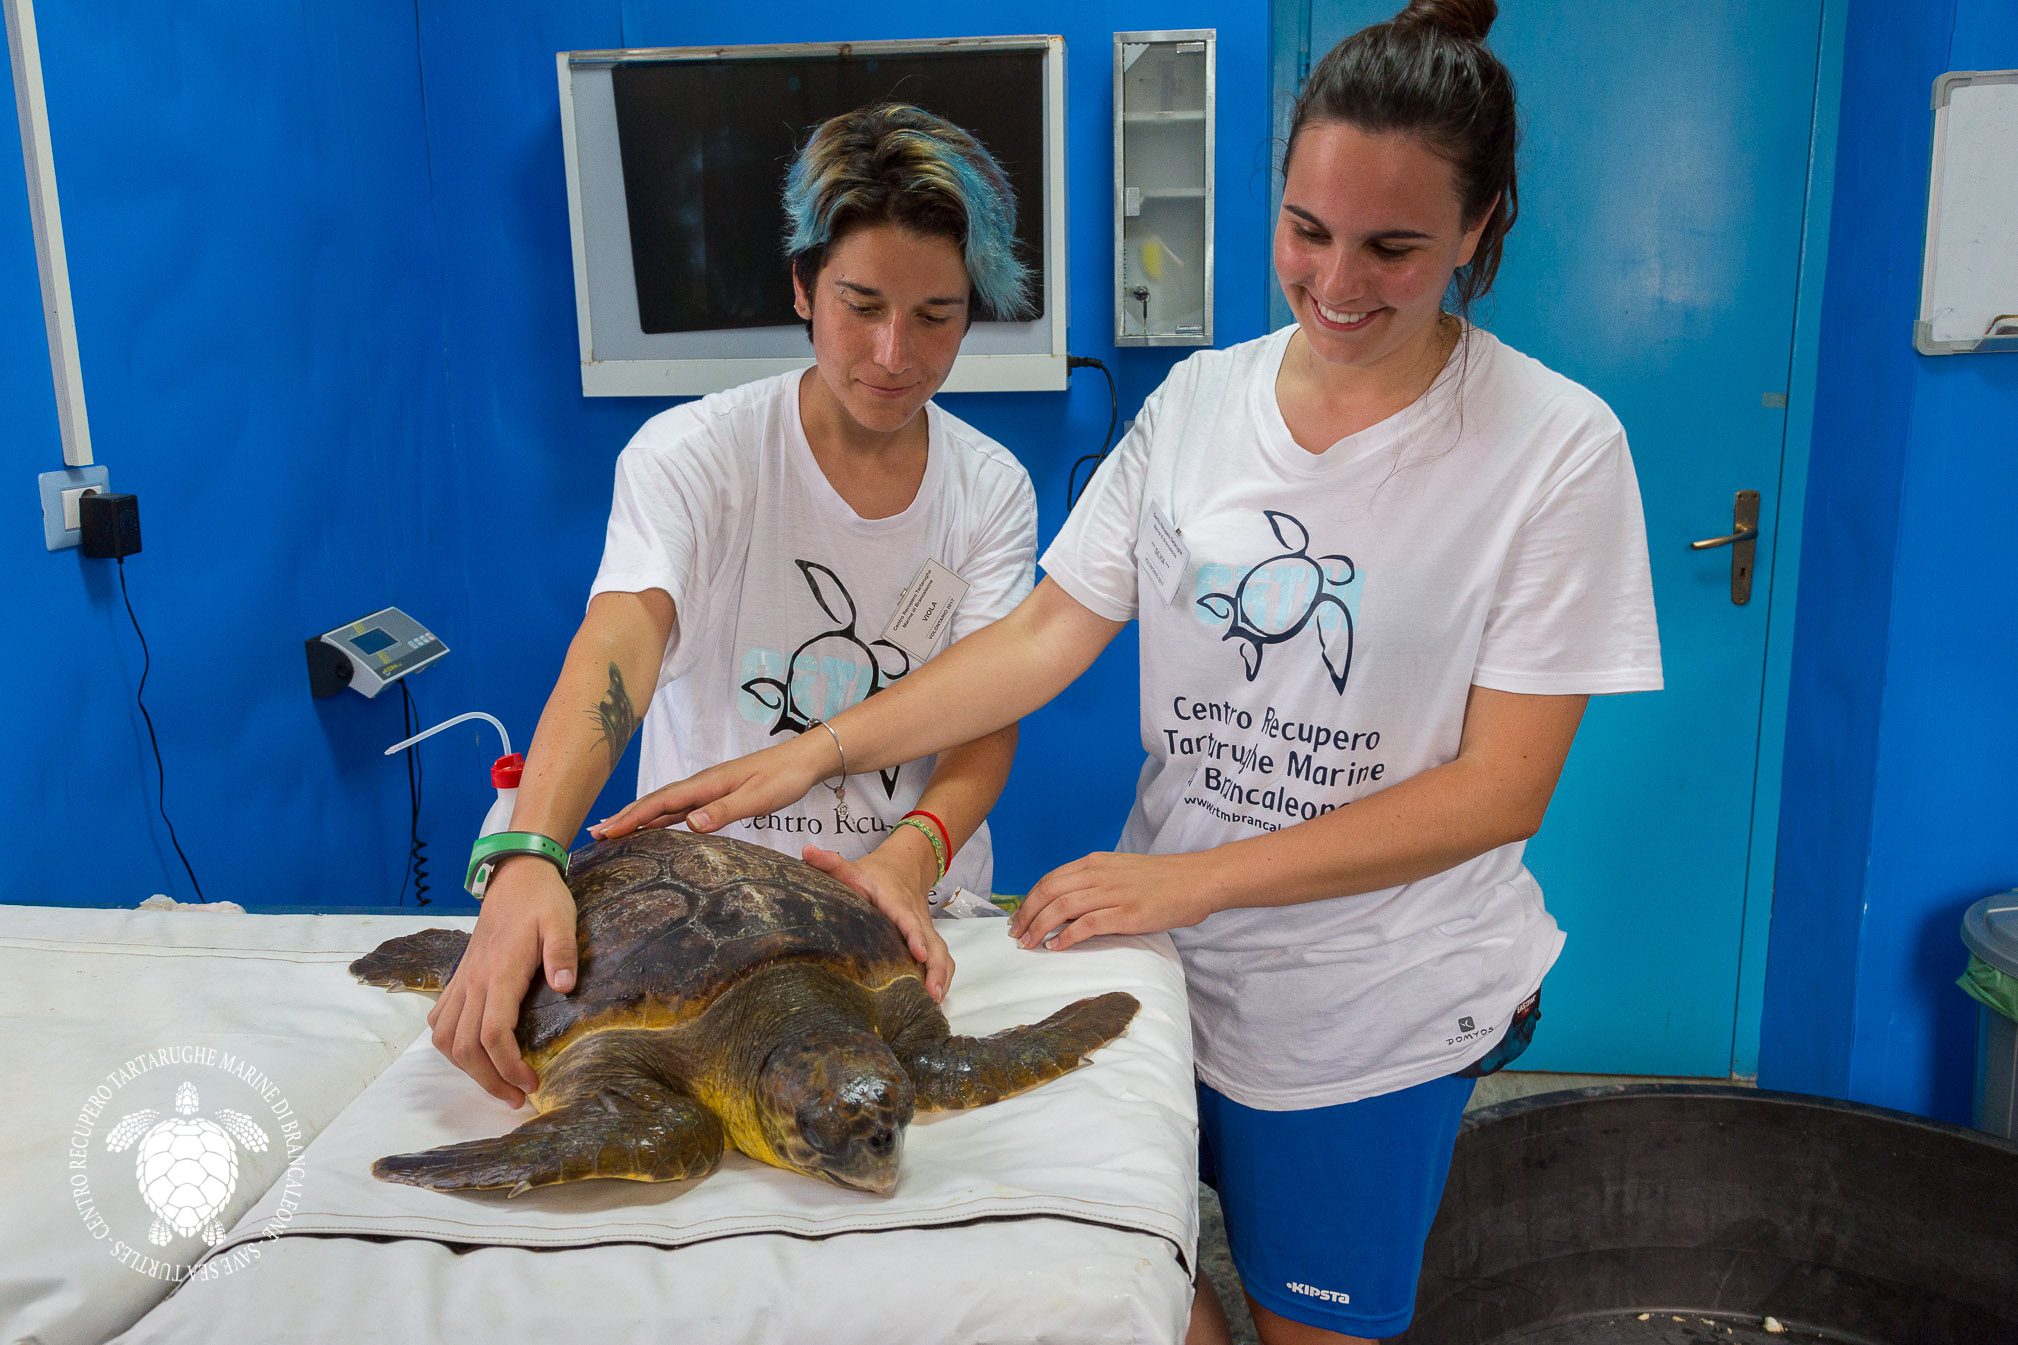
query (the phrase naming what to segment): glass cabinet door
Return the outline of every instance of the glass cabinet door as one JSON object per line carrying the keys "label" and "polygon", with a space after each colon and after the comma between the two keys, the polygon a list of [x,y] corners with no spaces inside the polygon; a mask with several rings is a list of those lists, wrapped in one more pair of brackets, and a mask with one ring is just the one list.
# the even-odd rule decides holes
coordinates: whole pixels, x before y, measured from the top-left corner
{"label": "glass cabinet door", "polygon": [[1117,345],[1210,345],[1212,338],[1212,262],[1214,98],[1214,29],[1115,34],[1115,337]]}

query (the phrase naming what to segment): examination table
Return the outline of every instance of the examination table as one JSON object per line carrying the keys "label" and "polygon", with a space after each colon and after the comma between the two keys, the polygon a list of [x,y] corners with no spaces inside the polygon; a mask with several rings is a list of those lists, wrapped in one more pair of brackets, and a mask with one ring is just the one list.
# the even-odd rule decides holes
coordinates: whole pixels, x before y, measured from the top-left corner
{"label": "examination table", "polygon": [[[471,918],[388,915],[277,915],[0,907],[0,995],[12,1094],[0,1132],[6,1254],[0,1258],[0,1341],[63,1345],[103,1342],[360,1341],[529,1341],[855,1342],[1178,1341],[1187,1316],[1196,1246],[1195,1107],[1181,972],[1167,938],[1108,939],[1065,953],[1022,952],[995,919],[940,922],[959,967],[946,1008],[957,1033],[984,1034],[1042,1017],[1081,995],[1126,989],[1144,1006],[1127,1033],[1066,1078],[974,1112],[921,1114],[909,1129],[899,1190],[890,1198],[843,1190],[728,1154],[716,1173],[696,1183],[589,1182],[526,1193],[447,1195],[373,1180],[373,1158],[508,1130],[523,1115],[488,1097],[434,1052],[423,1028],[431,998],[359,986],[345,966],[387,937],[432,925],[470,926]],[[270,1141],[262,1153],[236,1144],[237,1175],[214,1248],[189,1235],[155,1247],[131,1151],[106,1152],[120,1118],[144,1107],[171,1118],[178,1083],[193,1084],[191,1117],[218,1110],[200,1097],[252,1096],[216,1070],[234,1066],[267,1105],[241,1106]]]}

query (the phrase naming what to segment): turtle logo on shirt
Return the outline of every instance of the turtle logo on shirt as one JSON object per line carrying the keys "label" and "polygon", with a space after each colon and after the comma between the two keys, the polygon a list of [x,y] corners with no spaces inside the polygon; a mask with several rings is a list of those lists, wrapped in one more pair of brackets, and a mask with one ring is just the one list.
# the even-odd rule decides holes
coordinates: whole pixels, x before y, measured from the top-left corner
{"label": "turtle logo on shirt", "polygon": [[1196,605],[1228,624],[1221,638],[1238,642],[1248,682],[1257,679],[1265,648],[1294,641],[1307,627],[1315,627],[1320,657],[1336,691],[1342,694],[1349,674],[1354,638],[1353,618],[1342,596],[1357,575],[1351,558],[1341,554],[1309,556],[1310,532],[1297,518],[1282,511],[1264,510],[1264,516],[1283,551],[1256,564],[1243,575],[1230,593],[1206,593]]}
{"label": "turtle logo on shirt", "polygon": [[[812,636],[789,657],[783,678],[755,677],[740,686],[767,710],[777,712],[772,734],[799,733],[880,691],[910,671],[910,655],[882,638],[866,643],[856,634],[857,608],[852,596],[831,569],[814,561],[794,561],[820,607],[835,625]],[[894,796],[899,772],[895,766],[878,772],[888,796]],[[845,686],[832,676],[838,670],[848,670],[851,680]]]}

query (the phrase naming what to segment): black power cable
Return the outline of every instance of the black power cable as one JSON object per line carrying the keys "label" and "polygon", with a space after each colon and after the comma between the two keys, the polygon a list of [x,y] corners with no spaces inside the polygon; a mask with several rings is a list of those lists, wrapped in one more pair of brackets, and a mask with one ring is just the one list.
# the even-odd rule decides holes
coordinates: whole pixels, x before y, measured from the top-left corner
{"label": "black power cable", "polygon": [[[1118,396],[1113,376],[1102,361],[1091,357],[1068,356],[1068,370],[1088,367],[1097,368],[1106,380],[1110,395],[1110,421],[1098,452],[1080,457],[1073,465],[1068,477],[1068,510],[1075,505],[1084,487],[1077,482],[1080,469],[1089,462],[1093,463],[1095,472],[1110,450],[1118,420]],[[1088,473],[1087,484],[1091,481],[1093,473]]]}
{"label": "black power cable", "polygon": [[[409,745],[405,751],[411,803],[409,865],[403,879],[398,904],[403,905],[409,883],[413,888],[416,906],[429,906],[426,843],[420,836],[418,829],[421,809],[423,774],[415,744]],[[406,681],[403,677],[399,682],[403,704],[403,738],[412,738],[419,730],[419,715]]]}
{"label": "black power cable", "polygon": [[151,654],[131,602],[124,571],[124,556],[118,558],[118,571],[122,597],[143,651],[143,670],[136,692],[136,702],[142,715],[157,764],[159,812],[199,901],[207,902],[207,898],[180,843],[165,803],[165,769],[156,731],[144,701],[144,690],[151,668]]}

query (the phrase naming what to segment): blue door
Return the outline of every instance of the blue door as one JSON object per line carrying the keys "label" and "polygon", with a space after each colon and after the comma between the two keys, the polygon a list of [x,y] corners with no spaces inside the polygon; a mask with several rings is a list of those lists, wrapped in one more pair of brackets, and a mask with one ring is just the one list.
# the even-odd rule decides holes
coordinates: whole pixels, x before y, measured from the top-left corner
{"label": "blue door", "polygon": [[[1594,699],[1545,827],[1528,854],[1569,943],[1546,988],[1543,1024],[1522,1068],[1723,1077],[1756,1056],[1756,1020],[1740,1010],[1764,977],[1762,956],[1745,957],[1746,929],[1763,930],[1762,911],[1746,912],[1749,866],[1771,867],[1771,836],[1752,837],[1758,773],[1771,583],[1823,0],[1715,0],[1689,5],[1592,4],[1574,0],[1510,0],[1489,37],[1516,80],[1523,117],[1519,217],[1481,325],[1606,398],[1627,427],[1644,497],[1667,680],[1663,694]],[[1351,31],[1394,14],[1395,0],[1277,0],[1274,56],[1282,131],[1298,71]],[[1692,552],[1688,542],[1731,533],[1736,493],[1759,491],[1762,525],[1749,604],[1732,602],[1733,547]]]}

